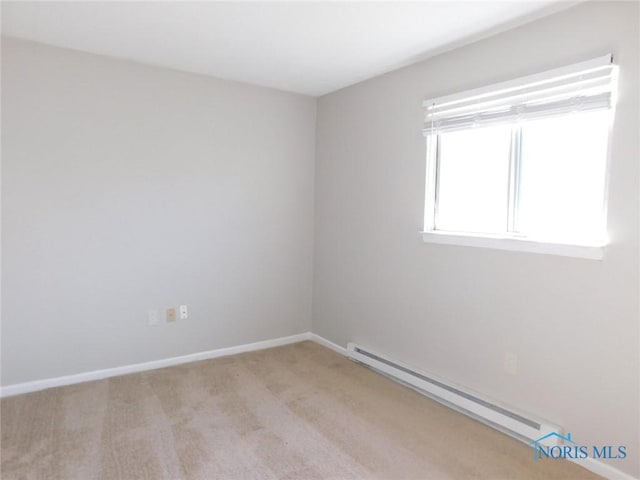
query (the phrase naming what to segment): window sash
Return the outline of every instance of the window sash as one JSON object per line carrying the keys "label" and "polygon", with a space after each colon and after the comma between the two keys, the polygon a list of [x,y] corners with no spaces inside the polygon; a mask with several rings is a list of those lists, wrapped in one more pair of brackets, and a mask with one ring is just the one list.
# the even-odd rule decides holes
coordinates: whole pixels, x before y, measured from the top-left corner
{"label": "window sash", "polygon": [[[520,175],[522,168],[522,126],[513,126],[511,134],[509,158],[507,214],[507,222],[503,231],[493,233],[500,234],[519,235],[517,220],[518,216],[521,181]],[[436,134],[427,138],[433,143],[432,158],[428,160],[427,183],[427,201],[425,207],[425,231],[450,231],[438,228],[438,209],[440,197],[439,182],[441,159],[441,143],[440,134]],[[429,187],[429,177],[432,177],[431,191]],[[464,232],[457,233],[479,233],[477,232]]]}
{"label": "window sash", "polygon": [[[424,233],[432,233],[491,237],[506,238],[550,242],[566,242],[577,245],[605,244],[604,236],[600,236],[580,238],[562,235],[558,236],[550,235],[546,232],[533,232],[523,231],[519,221],[522,208],[520,201],[520,197],[522,189],[523,149],[522,145],[523,133],[527,123],[512,125],[509,155],[508,191],[507,210],[507,221],[504,229],[489,233],[461,230],[451,230],[439,227],[438,209],[440,197],[438,178],[440,174],[441,161],[440,133],[436,133],[427,137],[427,163],[425,199],[425,214]],[[605,189],[602,200],[601,227],[605,227],[607,174],[605,171],[604,176]],[[607,138],[611,132],[606,132]]]}

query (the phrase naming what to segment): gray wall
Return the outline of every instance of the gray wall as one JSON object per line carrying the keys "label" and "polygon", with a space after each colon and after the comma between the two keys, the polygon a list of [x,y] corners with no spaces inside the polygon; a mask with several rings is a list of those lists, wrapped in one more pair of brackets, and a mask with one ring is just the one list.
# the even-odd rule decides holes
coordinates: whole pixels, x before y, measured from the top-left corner
{"label": "gray wall", "polygon": [[[2,381],[4,385],[141,362],[305,332],[310,329],[312,269],[315,105],[313,98],[95,56],[4,38],[2,45],[2,289]],[[147,310],[188,303],[190,310],[189,320],[147,327]]]}
{"label": "gray wall", "polygon": [[[314,281],[313,331],[340,344],[353,340],[564,426],[582,444],[626,444],[633,457],[613,465],[638,476],[639,437],[639,210],[638,3],[589,3],[318,99],[317,131],[315,99],[3,38],[2,57],[2,385],[146,361],[303,332],[311,328],[311,277]],[[610,244],[603,262],[532,254],[428,244],[421,242],[424,190],[423,99],[536,72],[611,52],[621,66],[620,94],[613,140],[609,226]],[[191,319],[147,327],[146,310],[188,303]],[[502,371],[505,351],[519,354],[519,373],[513,377]],[[315,270],[312,276],[314,217],[314,147],[316,159]]]}
{"label": "gray wall", "polygon": [[[639,250],[639,64],[638,3],[585,3],[558,14],[320,98],[318,104],[316,166],[316,218],[313,331],[341,345],[355,341],[564,426],[580,444],[627,444],[631,457],[613,466],[639,475]],[[425,147],[421,129],[423,119],[422,100],[585,60],[613,51],[621,69],[612,156],[608,230],[611,240],[603,262],[562,257],[422,243],[419,233],[423,221]],[[519,373],[514,377],[502,371],[505,351],[519,355]]]}

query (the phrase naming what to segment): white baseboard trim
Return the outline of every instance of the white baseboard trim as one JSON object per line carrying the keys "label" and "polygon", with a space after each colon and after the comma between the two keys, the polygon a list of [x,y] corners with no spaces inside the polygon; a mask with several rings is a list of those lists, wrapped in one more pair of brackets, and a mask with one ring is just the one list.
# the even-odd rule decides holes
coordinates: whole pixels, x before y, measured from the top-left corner
{"label": "white baseboard trim", "polygon": [[587,458],[585,459],[567,459],[570,461],[588,470],[609,480],[638,480],[638,478],[624,472],[610,465],[598,460],[591,458]]}
{"label": "white baseboard trim", "polygon": [[32,392],[60,386],[70,385],[122,375],[151,370],[197,361],[210,359],[285,345],[313,339],[311,332],[305,332],[300,334],[230,347],[223,348],[175,357],[135,364],[80,373],[76,374],[4,386],[0,388],[0,398]]}
{"label": "white baseboard trim", "polygon": [[310,333],[310,340],[311,340],[320,345],[330,349],[334,351],[343,355],[346,355],[347,349],[328,340],[314,333]]}

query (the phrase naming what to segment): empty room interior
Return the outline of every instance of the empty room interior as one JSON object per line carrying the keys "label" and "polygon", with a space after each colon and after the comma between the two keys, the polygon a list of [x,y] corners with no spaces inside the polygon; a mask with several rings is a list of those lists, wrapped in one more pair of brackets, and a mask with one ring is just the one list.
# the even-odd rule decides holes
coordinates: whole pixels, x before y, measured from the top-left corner
{"label": "empty room interior", "polygon": [[583,479],[640,480],[640,3],[636,1],[475,1],[399,2],[111,2],[1,1],[1,206],[0,477],[4,480],[417,479],[440,480]]}

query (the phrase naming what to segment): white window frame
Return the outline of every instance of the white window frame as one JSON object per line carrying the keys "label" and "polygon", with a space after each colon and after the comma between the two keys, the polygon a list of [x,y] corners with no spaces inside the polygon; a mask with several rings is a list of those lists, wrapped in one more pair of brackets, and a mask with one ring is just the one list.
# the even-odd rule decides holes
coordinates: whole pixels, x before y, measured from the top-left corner
{"label": "white window frame", "polygon": [[[438,144],[439,135],[428,135],[428,121],[425,125],[427,153],[425,189],[424,229],[421,233],[423,242],[450,245],[478,247],[512,251],[538,253],[598,260],[602,260],[608,240],[606,236],[599,241],[591,244],[561,243],[540,238],[524,237],[515,232],[497,235],[466,232],[452,232],[435,229],[437,214]],[[516,90],[523,85],[530,85],[594,68],[612,65],[612,54],[587,61],[534,75],[433,99],[427,100],[422,104],[426,108],[435,105],[445,104],[463,100],[485,97],[499,91]],[[510,197],[515,194],[514,186],[516,182],[521,159],[519,152],[520,128],[513,129],[510,159],[509,186]],[[606,223],[611,143],[611,124],[610,122],[605,174],[604,196],[602,214],[602,231],[606,232]],[[509,203],[509,227],[513,227],[514,215],[513,207],[517,204],[517,198],[511,197]],[[611,118],[613,118],[615,107],[615,90],[614,88],[611,109]]]}

